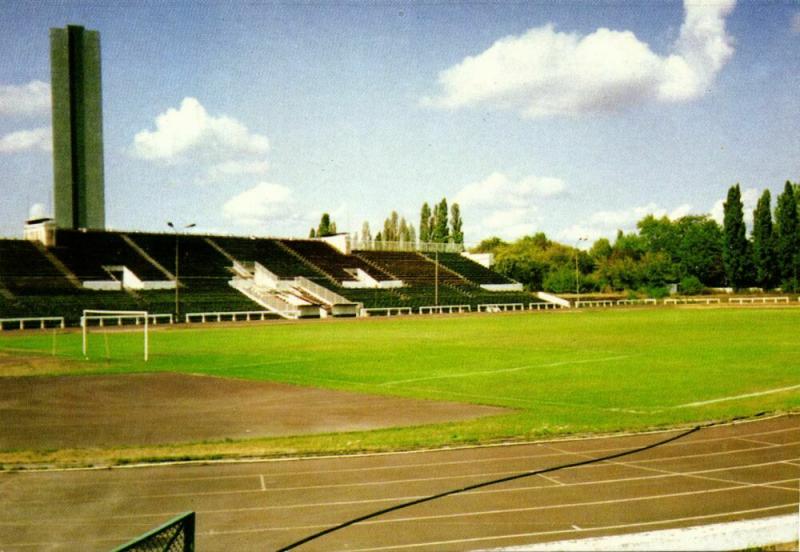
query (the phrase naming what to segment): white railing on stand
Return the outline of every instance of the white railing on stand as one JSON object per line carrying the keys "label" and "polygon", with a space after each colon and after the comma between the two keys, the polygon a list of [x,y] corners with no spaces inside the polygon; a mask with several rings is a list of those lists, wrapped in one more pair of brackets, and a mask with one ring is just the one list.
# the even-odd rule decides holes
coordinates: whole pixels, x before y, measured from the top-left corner
{"label": "white railing on stand", "polygon": [[495,303],[491,304],[478,304],[478,312],[495,312],[518,311],[524,311],[526,306],[522,303]]}
{"label": "white railing on stand", "polygon": [[185,322],[190,323],[199,320],[199,322],[204,323],[211,321],[215,322],[232,321],[263,321],[268,319],[267,316],[275,316],[275,313],[268,311],[221,311],[217,312],[202,312],[186,313],[185,318]]}
{"label": "white railing on stand", "polygon": [[458,313],[471,312],[471,305],[432,305],[430,306],[422,306],[418,308],[419,314],[447,314]]}
{"label": "white railing on stand", "polygon": [[[8,329],[17,329],[21,330],[26,329],[31,329],[31,325],[28,323],[35,323],[34,327],[38,327],[38,329],[45,329],[49,327],[48,322],[55,322],[58,327],[63,328],[65,327],[65,322],[63,317],[24,317],[20,318],[6,318],[0,319],[0,331]],[[5,324],[10,324],[14,327],[7,328]]]}
{"label": "white railing on stand", "polygon": [[372,314],[383,314],[388,317],[402,315],[412,315],[412,307],[374,307],[372,308],[361,308],[361,316],[369,316]]}

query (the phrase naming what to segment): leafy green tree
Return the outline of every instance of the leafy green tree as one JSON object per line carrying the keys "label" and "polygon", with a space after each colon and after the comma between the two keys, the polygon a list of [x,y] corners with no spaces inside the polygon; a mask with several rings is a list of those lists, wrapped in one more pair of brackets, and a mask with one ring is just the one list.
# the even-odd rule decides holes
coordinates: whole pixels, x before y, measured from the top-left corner
{"label": "leafy green tree", "polygon": [[764,190],[757,204],[753,217],[753,231],[752,235],[753,245],[753,262],[755,270],[755,280],[758,285],[766,289],[774,287],[776,283],[776,268],[775,249],[771,208],[771,196],[769,190]]}
{"label": "leafy green tree", "polygon": [[317,229],[316,236],[319,237],[323,237],[332,235],[336,233],[336,224],[331,219],[329,213],[324,213],[321,217],[320,222]]}
{"label": "leafy green tree", "polygon": [[658,219],[651,214],[645,217],[637,223],[640,238],[642,239],[644,248],[649,252],[656,253],[662,252],[667,253],[670,257],[674,257],[677,252],[680,239],[677,226],[669,218],[665,216]]}
{"label": "leafy green tree", "polygon": [[463,222],[460,213],[460,208],[458,203],[453,203],[450,210],[451,218],[450,222],[451,230],[450,235],[453,242],[457,244],[464,244],[464,235],[462,229]]}
{"label": "leafy green tree", "polygon": [[725,279],[725,271],[722,258],[723,242],[723,232],[718,223],[707,215],[688,215],[676,221],[678,227],[680,238],[677,255],[677,271],[681,278],[688,276],[693,276],[697,278],[707,286],[723,286]]}
{"label": "leafy green tree", "polygon": [[420,214],[419,235],[420,242],[424,243],[431,241],[431,222],[432,216],[431,209],[426,201],[422,206]]}
{"label": "leafy green tree", "polygon": [[500,248],[507,247],[509,244],[498,237],[494,236],[489,238],[484,239],[477,245],[470,250],[473,253],[495,253]]}
{"label": "leafy green tree", "polygon": [[800,265],[800,253],[798,249],[800,245],[800,239],[798,235],[798,214],[797,199],[792,184],[787,180],[783,193],[778,196],[775,217],[775,241],[777,266],[783,287],[794,287],[797,282]]}
{"label": "leafy green tree", "polygon": [[723,227],[724,240],[723,245],[723,259],[727,280],[732,287],[739,289],[749,283],[748,278],[749,245],[746,236],[746,229],[744,219],[740,188],[738,183],[729,189],[726,200],[723,205],[724,218]]}
{"label": "leafy green tree", "polygon": [[431,233],[430,238],[432,242],[443,243],[448,241],[449,234],[448,215],[448,208],[446,198],[443,198],[439,204],[435,208]]}
{"label": "leafy green tree", "polygon": [[606,259],[611,256],[613,250],[610,241],[606,238],[600,238],[594,242],[589,252],[589,254],[596,262],[601,259]]}
{"label": "leafy green tree", "polygon": [[686,276],[680,281],[679,288],[680,293],[687,295],[698,295],[702,293],[705,288],[700,280],[695,276]]}
{"label": "leafy green tree", "polygon": [[309,234],[309,238],[314,238],[316,237],[316,233],[314,228],[312,227],[310,230]]}

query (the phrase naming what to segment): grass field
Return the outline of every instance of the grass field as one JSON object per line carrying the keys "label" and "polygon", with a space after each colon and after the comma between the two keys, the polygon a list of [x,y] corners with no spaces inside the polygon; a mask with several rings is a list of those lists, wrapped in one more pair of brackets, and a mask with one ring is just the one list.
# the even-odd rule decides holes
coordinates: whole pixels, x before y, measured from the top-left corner
{"label": "grass field", "polygon": [[7,372],[101,374],[152,371],[172,371],[281,382],[362,392],[503,406],[513,409],[509,414],[467,422],[422,427],[306,437],[263,439],[233,443],[203,443],[156,450],[133,449],[117,454],[116,459],[188,457],[381,450],[534,438],[564,434],[637,430],[800,408],[800,309],[778,308],[664,308],[644,309],[391,319],[344,320],[243,326],[156,330],[151,333],[151,361],[141,361],[141,332],[91,335],[91,361],[81,360],[79,333],[53,335],[49,332],[0,335],[0,350],[22,359],[37,351],[47,355],[55,347],[59,362],[20,368],[6,361]]}

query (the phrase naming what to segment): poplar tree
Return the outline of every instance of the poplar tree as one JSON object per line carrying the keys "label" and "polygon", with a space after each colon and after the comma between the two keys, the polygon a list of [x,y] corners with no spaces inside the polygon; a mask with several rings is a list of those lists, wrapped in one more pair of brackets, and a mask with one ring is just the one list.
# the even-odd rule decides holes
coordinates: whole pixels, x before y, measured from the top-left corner
{"label": "poplar tree", "polygon": [[723,260],[728,281],[731,286],[737,289],[744,287],[748,278],[747,270],[748,266],[748,245],[744,220],[740,188],[738,184],[729,189],[726,201],[723,205],[724,216],[723,231],[724,238],[723,255]]}
{"label": "poplar tree", "polygon": [[335,226],[333,231],[331,231],[331,222],[330,217],[328,213],[323,213],[320,220],[316,234],[317,234],[317,237],[322,237],[330,235],[335,232]]}
{"label": "poplar tree", "polygon": [[419,232],[419,236],[420,242],[427,242],[431,241],[430,231],[431,213],[431,209],[426,201],[422,206],[420,215]]}
{"label": "poplar tree", "polygon": [[312,227],[310,230],[309,234],[309,238],[314,238],[316,237],[316,233],[314,228]]}
{"label": "poplar tree", "polygon": [[463,222],[460,213],[460,208],[458,203],[453,203],[451,207],[451,219],[450,223],[451,227],[451,231],[450,235],[453,242],[457,244],[464,244],[464,237],[462,229]]}
{"label": "poplar tree", "polygon": [[431,234],[431,241],[441,243],[445,243],[448,239],[449,234],[448,221],[448,210],[446,198],[443,198],[440,203],[436,207],[433,222],[433,226]]}
{"label": "poplar tree", "polygon": [[753,261],[755,269],[756,284],[766,289],[774,287],[776,280],[776,267],[775,250],[771,209],[771,196],[769,190],[765,190],[758,201],[753,217]]}
{"label": "poplar tree", "polygon": [[797,200],[792,184],[787,180],[783,194],[778,195],[775,217],[775,245],[777,266],[783,287],[796,287],[800,262],[800,253],[798,249],[800,245],[800,239],[798,235],[798,215]]}
{"label": "poplar tree", "polygon": [[372,238],[370,227],[368,221],[364,221],[362,225],[361,234],[361,240],[362,244],[367,245],[371,244]]}

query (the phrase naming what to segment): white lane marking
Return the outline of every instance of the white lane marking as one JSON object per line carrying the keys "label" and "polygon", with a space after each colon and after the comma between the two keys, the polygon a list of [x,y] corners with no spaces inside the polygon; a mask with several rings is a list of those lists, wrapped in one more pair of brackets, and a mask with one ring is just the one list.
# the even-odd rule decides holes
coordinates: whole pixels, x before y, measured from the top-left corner
{"label": "white lane marking", "polygon": [[[645,522],[600,526],[582,529],[583,532],[589,532],[639,528],[712,519],[724,517],[759,513],[784,509],[788,507],[795,508],[795,503],[723,513],[703,515]],[[559,530],[531,532],[492,536],[408,544],[404,545],[396,545],[385,547],[378,547],[354,549],[350,549],[350,552],[377,552],[382,550],[401,549],[461,544],[543,536],[573,533],[572,529]]]}
{"label": "white lane marking", "polygon": [[778,393],[800,389],[800,385],[791,386],[767,390],[763,391],[744,394],[734,396],[730,396],[714,399],[689,403],[668,407],[673,409],[682,408],[686,408],[700,406],[722,402],[754,397]]}
{"label": "white lane marking", "polygon": [[629,358],[636,355],[621,355],[592,359],[562,361],[540,364],[533,364],[509,368],[505,368],[493,370],[485,370],[452,374],[403,379],[384,382],[380,386],[396,385],[400,384],[434,380],[468,377],[479,375],[489,375],[519,371],[531,369],[546,368],[600,362],[607,362]]}
{"label": "white lane marking", "polygon": [[265,491],[267,490],[265,482],[265,479],[263,474],[260,474],[261,491]]}
{"label": "white lane marking", "polygon": [[496,549],[492,552],[549,552],[578,551],[582,552],[616,550],[660,551],[664,550],[681,551],[712,550],[749,550],[778,543],[796,541],[797,517],[792,514],[787,515],[693,526],[644,532],[631,532],[617,535],[572,539],[518,546],[513,545]]}
{"label": "white lane marking", "polygon": [[[429,515],[401,517],[383,520],[379,519],[362,522],[360,525],[380,525],[409,522],[419,522],[430,520],[463,518],[467,517],[529,512],[591,506],[601,506],[613,504],[639,502],[717,493],[746,490],[748,488],[738,484],[712,489],[706,489],[663,494],[659,494],[622,498],[583,502],[511,508]],[[798,481],[797,477],[792,479],[780,480],[768,482],[768,484],[773,485]]]}
{"label": "white lane marking", "polygon": [[577,531],[581,531],[581,528],[577,525],[573,524],[572,527]]}
{"label": "white lane marking", "polygon": [[[402,502],[423,498],[429,495],[418,495],[414,496],[397,496],[384,498],[306,503],[235,508],[196,510],[196,514],[227,514],[241,512],[251,512],[275,510],[285,510],[309,508],[319,508],[392,502]],[[566,487],[579,487],[614,484],[674,478],[684,476],[691,476],[726,471],[742,470],[782,464],[799,465],[785,461],[774,461],[728,467],[700,470],[689,472],[662,473],[655,475],[639,476],[567,483],[561,483]],[[105,521],[117,519],[130,519],[174,516],[176,512],[162,512],[160,513],[150,513],[119,515],[110,517],[61,518],[56,524],[65,524],[77,522]],[[481,489],[453,496],[448,498],[471,495],[516,493],[537,490],[545,491],[553,487],[531,486],[523,486],[510,489]],[[8,520],[0,522],[0,526],[12,526],[30,524],[34,522]],[[664,471],[660,470],[645,469],[645,471]],[[255,491],[236,491],[241,493]],[[726,479],[725,483],[733,483]]]}
{"label": "white lane marking", "polygon": [[547,476],[543,474],[538,474],[539,477],[546,480],[558,486],[565,486],[565,483],[562,482],[554,478]]}
{"label": "white lane marking", "polygon": [[[421,483],[437,481],[512,475],[521,472],[521,469],[511,471],[487,472],[477,474],[469,474],[420,478],[409,478],[388,480],[317,485],[278,487],[269,488],[264,492],[284,492],[323,489],[362,487],[372,487],[396,484]],[[744,449],[721,451],[691,455],[682,455],[653,459],[633,460],[626,462],[632,467],[636,467],[640,464],[715,456],[731,455],[768,449],[777,450],[773,445]],[[245,494],[256,492],[251,490],[224,490],[214,491],[162,494],[149,494],[130,497],[131,500],[135,499],[172,498]],[[578,452],[565,451],[553,446],[541,445],[560,453],[556,456],[575,456],[591,459],[596,451]],[[597,469],[610,462],[599,462],[591,464],[568,468],[573,470],[582,469]],[[40,500],[15,501],[16,504],[34,504],[44,502]],[[800,441],[780,445],[781,448],[800,444]],[[784,462],[780,460],[771,463],[777,463]],[[729,470],[734,467],[723,468]]]}
{"label": "white lane marking", "polygon": [[773,443],[765,441],[753,439],[741,437],[735,439],[744,442],[752,443],[761,445],[774,446],[779,446],[781,445],[777,443]]}

